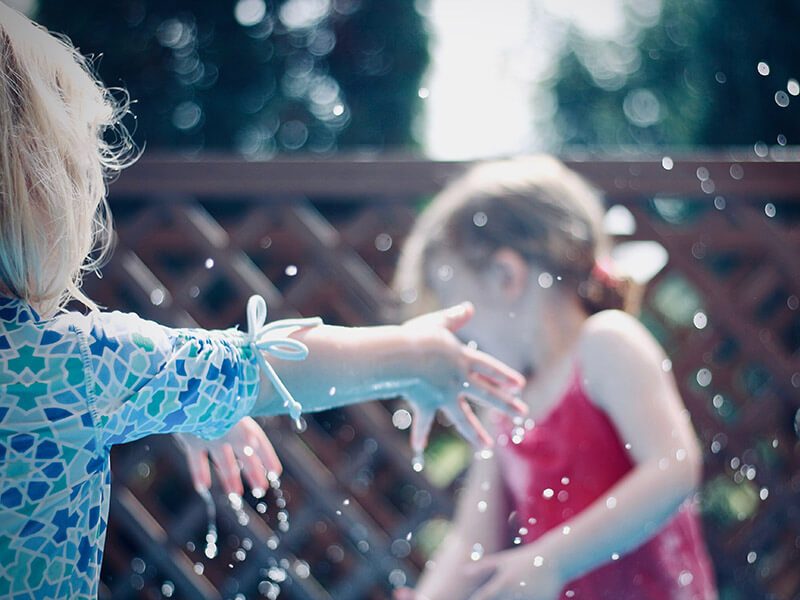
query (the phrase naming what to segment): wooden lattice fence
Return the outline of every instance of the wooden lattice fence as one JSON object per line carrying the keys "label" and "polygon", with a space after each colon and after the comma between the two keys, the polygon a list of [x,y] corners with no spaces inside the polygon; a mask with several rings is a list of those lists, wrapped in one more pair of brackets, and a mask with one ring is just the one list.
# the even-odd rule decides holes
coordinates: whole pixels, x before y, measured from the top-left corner
{"label": "wooden lattice fence", "polygon": [[[724,598],[800,598],[800,455],[796,416],[800,403],[800,269],[797,258],[800,247],[800,165],[794,156],[775,162],[742,154],[645,160],[574,159],[568,162],[606,192],[610,204],[625,205],[636,221],[629,239],[656,240],[669,251],[669,263],[648,288],[642,318],[667,348],[680,386],[705,449],[704,523]],[[244,306],[252,292],[266,297],[272,318],[318,314],[330,323],[361,325],[395,321],[397,301],[387,287],[401,242],[413,219],[417,205],[466,164],[362,157],[324,161],[291,160],[251,162],[215,157],[197,159],[157,156],[142,160],[110,188],[118,236],[117,250],[102,279],[88,278],[85,289],[109,309],[132,310],[168,325],[219,328],[245,323]],[[287,530],[275,490],[262,500],[248,496],[238,513],[217,493],[220,556],[210,561],[202,553],[208,519],[205,504],[192,490],[181,454],[170,437],[154,437],[114,450],[112,508],[102,576],[101,598],[193,598],[274,597],[279,585],[282,598],[385,598],[395,584],[413,583],[426,558],[418,535],[450,512],[458,479],[441,487],[413,470],[406,435],[390,423],[395,403],[371,404],[307,416],[307,430],[301,434],[283,417],[262,422],[285,465],[282,487],[290,524]]]}

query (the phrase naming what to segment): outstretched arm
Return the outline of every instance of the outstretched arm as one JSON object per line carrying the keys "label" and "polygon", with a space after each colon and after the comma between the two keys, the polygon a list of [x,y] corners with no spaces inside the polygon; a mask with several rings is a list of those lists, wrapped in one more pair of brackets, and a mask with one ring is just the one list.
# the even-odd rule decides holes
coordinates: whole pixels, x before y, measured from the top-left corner
{"label": "outstretched arm", "polygon": [[[403,396],[411,403],[415,414],[411,443],[418,452],[423,449],[436,411],[441,409],[464,437],[475,445],[490,444],[491,440],[467,403],[468,399],[517,415],[526,412],[526,406],[515,396],[524,383],[523,377],[497,360],[459,342],[453,333],[471,318],[474,309],[469,303],[414,318],[403,325],[353,328],[321,325],[296,331],[290,336],[308,346],[308,356],[300,362],[266,356],[283,384],[302,405],[304,411],[313,412],[365,401]],[[262,380],[262,390],[252,414],[269,415],[288,412],[272,384],[265,376]]]}

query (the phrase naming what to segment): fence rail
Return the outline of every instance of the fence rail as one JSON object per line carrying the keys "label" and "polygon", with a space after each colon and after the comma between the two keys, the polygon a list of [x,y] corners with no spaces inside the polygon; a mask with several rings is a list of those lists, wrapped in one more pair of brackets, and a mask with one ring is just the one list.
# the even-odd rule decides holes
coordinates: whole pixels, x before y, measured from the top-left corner
{"label": "fence rail", "polygon": [[[669,252],[669,264],[648,286],[642,318],[664,345],[705,450],[704,523],[724,598],[800,598],[800,449],[795,428],[800,382],[800,268],[796,259],[800,245],[800,157],[790,148],[775,160],[760,159],[741,149],[710,155],[670,153],[643,160],[571,155],[565,161],[604,191],[610,205],[623,205],[634,218],[635,230],[622,239],[656,241]],[[331,323],[359,325],[393,321],[398,300],[386,285],[418,204],[467,167],[467,163],[361,155],[322,160],[294,159],[252,162],[222,156],[189,158],[152,155],[139,161],[112,185],[110,199],[118,233],[117,249],[102,278],[85,282],[89,295],[105,306],[131,311],[170,325],[220,328],[243,322],[246,298],[254,292],[266,296],[273,318],[318,314]],[[203,503],[192,491],[180,455],[169,438],[153,438],[114,450],[114,490],[101,590],[102,597],[271,597],[280,585],[282,598],[381,598],[404,579],[412,583],[425,561],[424,541],[449,514],[458,479],[442,484],[412,470],[406,435],[391,425],[392,402],[309,415],[307,431],[299,433],[283,418],[263,422],[286,467],[282,486],[291,519],[287,531],[272,496],[267,503],[249,497],[238,516],[219,497],[220,556],[208,561],[201,550],[208,521]],[[439,431],[440,448],[459,448]]]}

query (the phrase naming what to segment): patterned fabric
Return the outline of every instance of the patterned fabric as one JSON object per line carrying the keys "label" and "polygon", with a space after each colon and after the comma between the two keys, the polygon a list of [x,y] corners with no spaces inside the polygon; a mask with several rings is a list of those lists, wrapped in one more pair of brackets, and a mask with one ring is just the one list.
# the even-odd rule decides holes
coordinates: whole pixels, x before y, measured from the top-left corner
{"label": "patterned fabric", "polygon": [[0,297],[0,598],[96,598],[109,503],[110,483],[109,447],[156,433],[191,432],[207,438],[217,437],[251,411],[259,389],[259,366],[241,330],[170,329],[131,313],[67,313],[45,321],[24,301]]}

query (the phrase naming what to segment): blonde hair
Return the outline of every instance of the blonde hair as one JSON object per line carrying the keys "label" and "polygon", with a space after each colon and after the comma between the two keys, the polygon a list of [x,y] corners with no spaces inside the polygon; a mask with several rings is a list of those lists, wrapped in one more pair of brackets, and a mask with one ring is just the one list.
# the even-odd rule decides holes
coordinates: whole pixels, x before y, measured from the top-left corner
{"label": "blonde hair", "polygon": [[[97,271],[105,262],[112,248],[112,222],[106,199],[106,179],[135,160],[134,147],[120,120],[128,111],[129,99],[116,100],[109,89],[96,79],[87,60],[63,37],[56,37],[17,11],[0,2],[0,292],[27,301],[45,317],[54,316],[73,298],[95,311],[98,306],[81,291],[82,275],[87,271]],[[106,141],[105,134],[110,130],[116,133],[116,141]]]}
{"label": "blonde hair", "polygon": [[629,282],[603,277],[598,265],[609,253],[611,241],[603,229],[604,208],[600,193],[579,175],[551,156],[541,155],[478,164],[439,193],[417,219],[401,251],[393,285],[405,302],[414,305],[415,313],[436,308],[424,268],[432,252],[443,247],[456,251],[473,268],[479,271],[490,264],[494,252],[502,248],[514,249],[523,259],[549,272],[557,284],[573,286],[590,314],[606,308],[634,308],[629,302]]}

